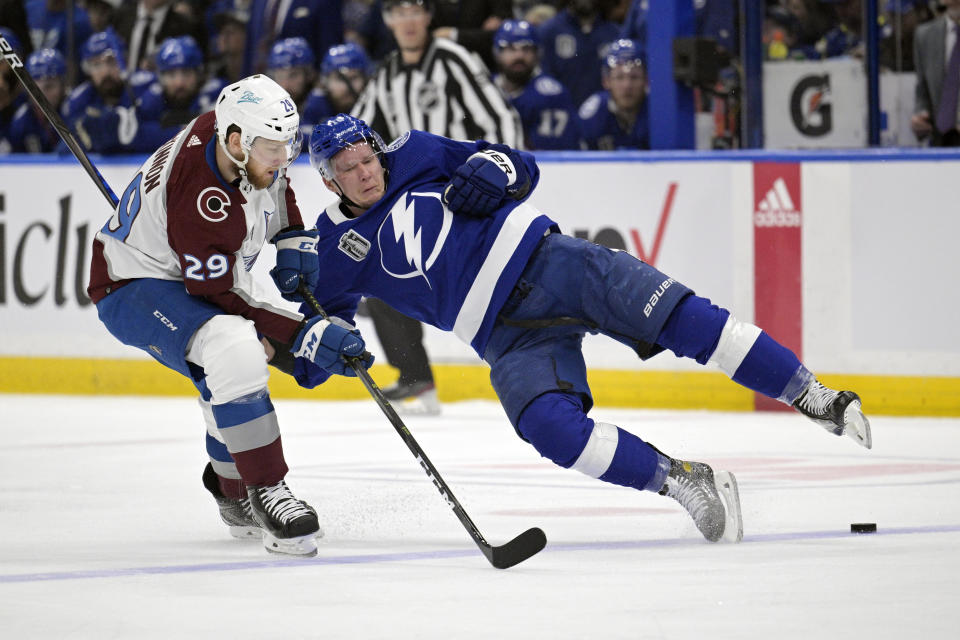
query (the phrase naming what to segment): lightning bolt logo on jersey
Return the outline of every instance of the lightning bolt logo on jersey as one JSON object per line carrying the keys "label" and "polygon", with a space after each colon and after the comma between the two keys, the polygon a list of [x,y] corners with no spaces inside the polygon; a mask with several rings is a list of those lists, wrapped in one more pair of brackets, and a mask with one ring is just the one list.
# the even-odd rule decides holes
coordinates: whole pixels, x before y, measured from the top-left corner
{"label": "lightning bolt logo on jersey", "polygon": [[[328,275],[315,293],[326,311],[351,322],[361,296],[377,297],[403,313],[444,330],[452,331],[482,356],[497,313],[507,299],[534,249],[548,229],[556,229],[555,223],[529,204],[508,199],[488,217],[478,218],[453,214],[441,201],[442,190],[454,171],[471,155],[485,148],[486,143],[457,141],[414,130],[407,139],[390,145],[383,157],[389,173],[384,198],[357,218],[347,217],[337,200],[318,219],[320,268]],[[521,154],[534,183],[540,178],[532,155]]]}

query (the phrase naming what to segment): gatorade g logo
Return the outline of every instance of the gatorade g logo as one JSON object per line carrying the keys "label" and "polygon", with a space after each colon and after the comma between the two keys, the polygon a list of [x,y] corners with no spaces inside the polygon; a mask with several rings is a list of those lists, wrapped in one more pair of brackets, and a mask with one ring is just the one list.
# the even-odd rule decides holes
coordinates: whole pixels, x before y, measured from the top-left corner
{"label": "gatorade g logo", "polygon": [[792,93],[790,101],[790,111],[793,124],[802,135],[813,137],[824,136],[832,131],[832,108],[830,102],[830,83],[828,74],[803,77],[797,84]]}

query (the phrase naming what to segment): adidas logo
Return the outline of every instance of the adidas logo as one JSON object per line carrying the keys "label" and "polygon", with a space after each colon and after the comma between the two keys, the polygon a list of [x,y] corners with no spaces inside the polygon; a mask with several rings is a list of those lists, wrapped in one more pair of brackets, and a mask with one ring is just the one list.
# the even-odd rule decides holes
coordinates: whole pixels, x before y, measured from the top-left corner
{"label": "adidas logo", "polygon": [[801,227],[801,213],[796,208],[787,188],[786,184],[782,178],[778,178],[759,204],[754,214],[754,227]]}
{"label": "adidas logo", "polygon": [[200,140],[197,135],[191,135],[191,136],[186,146],[189,147],[200,145],[202,144]]}

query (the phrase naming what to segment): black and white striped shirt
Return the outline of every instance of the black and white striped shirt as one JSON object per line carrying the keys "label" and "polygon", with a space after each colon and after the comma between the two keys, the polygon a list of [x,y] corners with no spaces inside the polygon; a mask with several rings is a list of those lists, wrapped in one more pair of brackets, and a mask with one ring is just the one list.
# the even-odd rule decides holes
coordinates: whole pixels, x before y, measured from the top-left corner
{"label": "black and white striped shirt", "polygon": [[419,65],[404,65],[399,51],[394,51],[385,59],[353,109],[352,115],[364,120],[388,141],[411,129],[416,129],[460,140],[482,139],[519,148],[522,144],[522,132],[518,114],[494,84],[482,62],[463,47],[447,39],[431,39]]}

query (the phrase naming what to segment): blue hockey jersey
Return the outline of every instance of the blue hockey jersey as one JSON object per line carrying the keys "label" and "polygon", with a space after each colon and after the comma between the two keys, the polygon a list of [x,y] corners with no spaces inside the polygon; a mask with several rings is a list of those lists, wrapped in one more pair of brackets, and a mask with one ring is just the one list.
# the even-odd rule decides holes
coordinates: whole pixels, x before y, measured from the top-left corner
{"label": "blue hockey jersey", "polygon": [[214,109],[218,96],[226,84],[221,78],[209,78],[201,88],[197,96],[188,108],[178,111],[171,110],[163,94],[163,89],[159,80],[155,81],[139,97],[136,105],[137,131],[129,145],[129,150],[135,152],[151,152],[178,133],[196,117]]}
{"label": "blue hockey jersey", "polygon": [[[349,219],[336,201],[321,214],[317,222],[322,279],[314,294],[327,313],[352,322],[360,297],[377,297],[402,313],[456,335],[479,354],[483,354],[497,315],[512,291],[532,253],[548,230],[557,230],[555,223],[526,202],[507,200],[488,217],[478,218],[454,214],[441,203],[441,192],[453,173],[469,156],[488,145],[484,142],[461,142],[420,131],[411,131],[390,144],[383,158],[389,173],[384,197],[361,216]],[[324,381],[329,375],[311,362],[298,357],[294,373],[301,386],[312,387]],[[531,193],[540,177],[532,154],[517,152],[531,175]],[[307,315],[315,315],[305,304],[301,310]]]}
{"label": "blue hockey jersey", "polygon": [[[557,80],[545,74],[536,74],[523,89],[515,93],[504,91],[521,118],[526,148],[530,150],[566,150],[579,148],[579,136],[576,110],[568,90]],[[493,81],[504,90],[500,76],[496,76]]]}
{"label": "blue hockey jersey", "polygon": [[593,95],[582,104],[578,113],[579,124],[584,148],[592,150],[649,149],[649,127],[648,104],[646,100],[642,102],[632,127],[624,130],[613,111],[609,91],[603,91]]}

